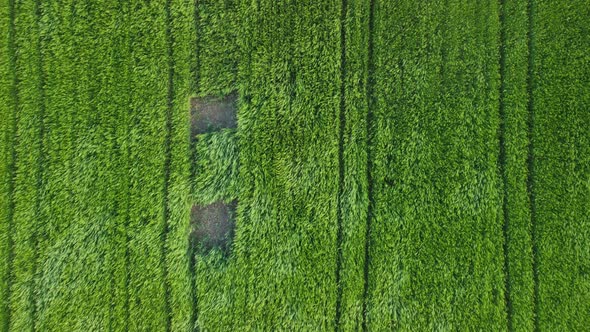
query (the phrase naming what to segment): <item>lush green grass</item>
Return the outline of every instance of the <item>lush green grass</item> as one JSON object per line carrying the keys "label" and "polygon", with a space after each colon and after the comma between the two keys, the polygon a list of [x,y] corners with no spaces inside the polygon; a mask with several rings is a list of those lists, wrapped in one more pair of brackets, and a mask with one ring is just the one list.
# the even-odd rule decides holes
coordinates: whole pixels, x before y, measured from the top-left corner
{"label": "lush green grass", "polygon": [[237,198],[239,186],[239,152],[236,140],[235,130],[231,129],[223,129],[219,131],[198,135],[196,145],[196,158],[195,160],[196,168],[194,184],[197,189],[194,194],[196,202],[200,204],[210,204],[220,200],[222,201],[229,202]]}
{"label": "lush green grass", "polygon": [[169,12],[168,23],[170,30],[168,45],[170,53],[172,88],[170,92],[169,119],[170,123],[168,147],[169,159],[168,163],[169,181],[167,192],[167,217],[165,253],[166,275],[170,313],[170,330],[175,331],[186,331],[191,330],[191,322],[195,304],[192,297],[192,268],[187,250],[189,243],[187,236],[189,231],[190,191],[190,160],[191,156],[189,130],[188,96],[195,92],[195,40],[194,1],[172,0],[169,4]]}
{"label": "lush green grass", "polygon": [[499,28],[498,7],[496,3],[449,1],[445,3],[424,3],[377,1],[375,5],[373,70],[374,79],[370,147],[372,190],[372,208],[369,244],[369,284],[367,321],[368,329],[376,331],[394,329],[411,330],[500,330],[506,327],[504,292],[501,181],[497,168],[499,149],[497,134],[499,122],[499,77],[498,72]]}
{"label": "lush green grass", "polygon": [[[188,116],[186,108],[191,87],[190,63],[194,52],[189,43],[181,41],[193,27],[192,4],[181,3],[168,13],[164,2],[147,7],[143,3],[131,4],[108,1],[86,3],[82,2],[44,3],[17,1],[5,4],[15,15],[14,39],[2,47],[14,46],[20,51],[3,68],[14,70],[15,80],[2,85],[6,92],[2,102],[18,101],[17,113],[8,108],[4,114],[15,117],[14,131],[10,122],[3,125],[3,173],[14,169],[14,181],[6,181],[5,186],[14,197],[12,207],[3,211],[14,213],[10,221],[3,222],[3,226],[15,225],[12,232],[3,232],[3,244],[8,243],[7,234],[14,244],[5,250],[15,252],[14,257],[3,253],[3,258],[10,259],[10,288],[2,291],[10,293],[9,305],[10,327],[16,331],[35,327],[42,330],[164,329],[167,325],[176,330],[186,327],[190,318],[190,279],[187,253],[188,211]],[[173,32],[182,45],[175,53],[169,52]],[[141,37],[155,32],[160,36],[160,43]],[[177,75],[176,89],[169,89],[170,73]],[[141,15],[156,21],[160,25],[140,21]],[[174,310],[166,310],[167,300],[172,302]],[[13,155],[10,149],[14,149],[14,168],[9,159]],[[179,155],[178,159],[166,158],[172,153]],[[167,140],[184,143],[172,146]]]}
{"label": "lush green grass", "polygon": [[131,2],[130,12],[134,16],[130,21],[131,71],[129,88],[133,93],[130,99],[129,159],[130,163],[129,211],[128,220],[128,250],[129,330],[165,330],[168,324],[169,296],[165,281],[165,262],[163,249],[166,233],[165,207],[166,177],[166,142],[168,138],[169,86],[169,60],[168,53],[166,0],[152,2],[136,1]]}
{"label": "lush green grass", "polygon": [[340,118],[341,122],[340,146],[341,152],[340,160],[339,217],[340,228],[339,245],[339,294],[336,317],[339,331],[359,330],[363,324],[365,281],[365,249],[369,184],[367,174],[368,160],[367,147],[368,129],[367,125],[368,107],[368,68],[370,16],[371,5],[369,1],[351,0],[345,5],[343,39],[344,55],[343,62]]}
{"label": "lush green grass", "polygon": [[[329,2],[308,3],[261,1],[256,7],[243,4],[239,8],[244,22],[237,34],[239,50],[237,86],[240,96],[238,143],[240,183],[236,236],[232,250],[234,256],[225,262],[215,253],[197,260],[198,325],[206,330],[333,329],[336,303],[336,201],[338,186],[338,139],[339,109],[340,72],[340,6]],[[209,72],[201,70],[199,91],[231,91],[231,81],[226,81],[227,87],[213,90],[204,85],[214,80],[201,76]],[[200,67],[211,60],[200,59]],[[203,53],[208,44],[199,43]]]}
{"label": "lush green grass", "polygon": [[14,18],[18,25],[15,36],[15,48],[19,50],[15,58],[16,80],[16,98],[18,102],[16,110],[16,130],[14,144],[15,153],[13,198],[14,204],[12,219],[13,226],[11,232],[13,256],[10,271],[10,311],[14,318],[10,322],[10,330],[27,330],[34,325],[34,282],[36,251],[36,237],[38,224],[34,222],[39,214],[40,204],[40,192],[42,157],[41,145],[43,126],[43,115],[44,101],[42,87],[43,74],[41,70],[39,22],[36,14],[38,5],[35,1],[24,2],[16,1],[14,5]]}
{"label": "lush green grass", "polygon": [[239,45],[239,39],[244,37],[240,35],[241,28],[240,23],[245,18],[240,16],[240,5],[246,1],[230,0],[217,1],[213,0],[201,0],[196,2],[195,12],[196,16],[195,26],[197,35],[196,46],[198,70],[197,75],[198,95],[203,96],[218,96],[228,94],[237,88],[237,79],[238,65],[241,55]]}
{"label": "lush green grass", "polygon": [[130,156],[129,132],[131,128],[129,106],[132,91],[130,90],[131,60],[130,32],[126,29],[118,29],[117,26],[128,26],[133,17],[129,3],[114,3],[110,6],[105,6],[102,10],[106,18],[112,19],[104,23],[104,36],[110,34],[113,41],[113,48],[109,56],[112,60],[110,75],[106,78],[110,88],[104,91],[103,98],[103,108],[109,110],[111,121],[109,125],[112,126],[112,144],[111,161],[104,161],[112,165],[115,181],[111,184],[114,194],[107,204],[111,204],[112,214],[108,221],[109,233],[111,239],[108,262],[110,266],[109,277],[111,281],[108,297],[111,304],[109,327],[115,330],[125,330],[129,327],[128,272],[128,252],[127,243],[128,239],[129,207],[130,202],[129,191],[131,161]]}
{"label": "lush green grass", "polygon": [[341,67],[340,30],[341,4],[330,1],[296,2],[260,1],[254,16],[257,27],[246,37],[249,42],[250,58],[246,87],[240,92],[248,98],[239,113],[240,178],[242,183],[235,250],[239,274],[245,281],[246,298],[243,318],[236,319],[243,328],[249,327],[255,330],[334,330],[337,291],[336,276],[337,241],[337,199],[339,184],[339,169],[338,164]]}
{"label": "lush green grass", "polygon": [[[80,1],[0,0],[0,325],[2,330],[77,331],[248,331],[271,330],[321,331],[452,330],[582,330],[590,324],[589,241],[590,163],[589,10],[586,2],[513,1],[316,1],[228,0]],[[191,205],[238,200],[235,233],[229,256],[217,249],[203,254],[189,238]],[[238,127],[190,137],[189,97],[219,97],[238,93]]]}
{"label": "lush green grass", "polygon": [[588,20],[590,9],[586,1],[558,2],[533,2],[532,13],[532,110],[533,114],[532,145],[532,173],[533,215],[536,262],[537,300],[537,325],[540,330],[584,330],[589,326],[590,296],[590,173],[590,96],[588,81],[590,73],[590,38]]}
{"label": "lush green grass", "polygon": [[[84,149],[76,140],[80,125],[79,119],[88,113],[89,101],[82,93],[90,88],[89,73],[84,73],[79,62],[89,59],[82,55],[78,58],[76,54],[84,32],[88,31],[80,21],[78,25],[73,24],[72,10],[61,10],[59,4],[43,4],[42,21],[47,23],[41,33],[46,36],[43,51],[43,71],[46,75],[45,84],[45,113],[44,126],[46,133],[43,138],[44,171],[43,192],[43,208],[38,218],[45,221],[39,229],[37,240],[39,249],[37,263],[38,279],[36,283],[37,302],[36,327],[41,330],[70,329],[80,328],[80,318],[74,312],[83,305],[75,296],[78,289],[82,288],[81,284],[74,281],[85,279],[86,275],[77,276],[81,269],[75,263],[87,258],[86,248],[78,245],[85,237],[83,233],[85,224],[76,215],[87,212],[81,210],[77,194],[88,183],[81,170],[87,164],[76,158]],[[73,8],[73,2],[63,2],[64,8]],[[12,321],[18,320],[18,317],[12,317]]]}
{"label": "lush green grass", "polygon": [[[113,84],[117,77],[116,59],[117,39],[112,34],[114,6],[104,2],[85,4],[79,2],[63,4],[71,10],[62,10],[59,4],[43,3],[37,14],[42,28],[42,67],[45,83],[43,87],[45,116],[42,135],[43,161],[40,166],[44,176],[41,185],[43,207],[39,217],[49,223],[33,223],[38,225],[36,238],[38,255],[35,280],[38,289],[35,295],[35,327],[41,330],[88,329],[98,330],[110,327],[110,307],[103,303],[112,301],[111,272],[117,265],[111,263],[118,254],[112,247],[115,209],[113,188],[118,181],[116,165],[112,161],[116,138],[117,108],[110,101],[117,98]],[[98,58],[94,53],[105,54]]]}
{"label": "lush green grass", "polygon": [[[218,97],[228,94],[238,89],[237,82],[238,62],[240,58],[239,46],[243,37],[240,32],[238,23],[241,18],[237,14],[240,10],[237,1],[207,1],[198,1],[195,8],[194,22],[196,37],[195,67],[196,87],[195,96],[200,97],[211,96]],[[234,309],[237,302],[236,294],[241,295],[239,303],[243,303],[245,294],[236,290],[235,284],[240,279],[235,277],[238,272],[233,265],[229,265],[221,253],[215,250],[207,256],[200,255],[197,250],[192,250],[192,270],[194,274],[192,299],[194,306],[190,322],[190,326],[198,330],[229,330],[237,325],[236,318],[242,316]],[[239,158],[235,130],[226,130],[192,137],[192,191],[193,203],[208,204],[219,200],[230,201],[237,198],[237,183]],[[196,248],[197,244],[191,242],[191,248]],[[225,171],[231,172],[224,176]]]}
{"label": "lush green grass", "polygon": [[15,94],[15,58],[14,42],[15,36],[11,3],[3,0],[0,4],[0,31],[4,32],[0,34],[0,144],[0,267],[0,328],[4,331],[8,330],[10,312],[9,308],[10,288],[9,275],[12,252],[12,227],[13,205],[12,195],[13,190],[14,146],[13,142],[16,112],[14,112],[16,103]]}
{"label": "lush green grass", "polygon": [[529,101],[528,85],[529,53],[528,47],[529,43],[529,3],[525,1],[517,1],[505,0],[503,4],[501,15],[503,25],[501,33],[501,69],[500,113],[501,117],[500,138],[501,142],[500,168],[504,182],[503,212],[504,216],[506,292],[508,328],[517,331],[531,331],[534,327],[534,293],[531,208],[529,193],[527,187],[529,175]]}

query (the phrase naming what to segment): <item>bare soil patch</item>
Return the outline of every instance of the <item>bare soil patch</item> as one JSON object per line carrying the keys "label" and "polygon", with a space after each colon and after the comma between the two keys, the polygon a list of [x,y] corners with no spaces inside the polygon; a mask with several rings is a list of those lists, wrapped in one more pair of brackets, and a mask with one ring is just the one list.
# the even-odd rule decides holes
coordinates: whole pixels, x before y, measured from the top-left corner
{"label": "bare soil patch", "polygon": [[191,212],[191,221],[192,231],[191,235],[198,250],[203,253],[207,253],[213,249],[217,248],[227,255],[229,252],[234,234],[235,222],[235,213],[237,202],[235,200],[230,203],[226,203],[219,201],[209,205],[193,205]]}
{"label": "bare soil patch", "polygon": [[191,129],[193,136],[200,134],[216,131],[225,128],[236,128],[237,124],[237,101],[238,95],[236,91],[226,96],[220,98],[216,97],[191,98]]}

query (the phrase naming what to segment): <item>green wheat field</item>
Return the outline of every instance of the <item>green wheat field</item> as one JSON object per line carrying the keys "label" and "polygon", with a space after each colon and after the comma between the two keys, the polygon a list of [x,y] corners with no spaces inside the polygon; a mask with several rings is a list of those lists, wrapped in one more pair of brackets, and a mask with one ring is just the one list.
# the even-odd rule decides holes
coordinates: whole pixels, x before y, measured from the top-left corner
{"label": "green wheat field", "polygon": [[[0,0],[0,331],[590,331],[590,2],[586,0],[65,0]],[[237,125],[201,133],[190,129],[199,116],[193,105],[234,95]],[[233,225],[223,244],[209,247],[196,235],[194,216],[210,207],[225,207]]]}

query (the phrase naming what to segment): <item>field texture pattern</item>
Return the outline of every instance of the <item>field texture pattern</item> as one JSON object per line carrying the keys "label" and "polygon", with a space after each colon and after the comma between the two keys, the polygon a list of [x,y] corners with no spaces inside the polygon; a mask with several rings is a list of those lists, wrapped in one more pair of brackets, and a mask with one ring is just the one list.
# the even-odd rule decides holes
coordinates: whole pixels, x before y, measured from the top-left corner
{"label": "field texture pattern", "polygon": [[[289,0],[0,0],[0,331],[587,331],[590,321],[590,8],[588,1],[508,0],[491,1]],[[219,206],[236,204],[229,248],[205,250],[193,234],[192,206]],[[237,127],[196,133],[191,127],[193,100],[227,100],[236,95]]]}

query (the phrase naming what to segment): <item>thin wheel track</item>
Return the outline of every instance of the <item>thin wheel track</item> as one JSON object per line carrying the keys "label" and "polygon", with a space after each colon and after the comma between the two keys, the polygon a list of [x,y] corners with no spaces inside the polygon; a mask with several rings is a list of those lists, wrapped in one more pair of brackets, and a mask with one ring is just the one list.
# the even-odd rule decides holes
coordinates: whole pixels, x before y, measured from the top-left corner
{"label": "thin wheel track", "polygon": [[[37,190],[35,208],[35,215],[41,216],[41,199],[43,183],[43,175],[45,172],[44,144],[45,134],[45,114],[46,110],[45,73],[43,69],[44,60],[42,50],[41,21],[42,10],[41,9],[41,0],[35,0],[35,8],[38,32],[37,48],[38,58],[39,87],[38,88],[41,96],[41,100],[39,106],[39,124],[40,128],[38,146],[40,153],[37,168]],[[35,300],[36,278],[37,270],[37,259],[33,259],[32,266],[32,276],[33,276],[29,300],[31,304],[31,322],[33,322],[32,331],[38,330],[36,326],[37,321],[36,317],[38,312],[37,303]],[[39,253],[38,229],[39,225],[35,225],[31,235],[33,248],[35,253]]]}
{"label": "thin wheel track", "polygon": [[535,118],[534,107],[534,52],[534,8],[534,0],[528,0],[528,31],[527,35],[528,47],[528,73],[527,77],[528,107],[528,137],[529,141],[528,154],[528,171],[527,186],[530,204],[531,204],[531,235],[533,251],[532,257],[533,265],[534,295],[533,301],[534,313],[534,318],[533,325],[534,331],[539,331],[539,291],[538,260],[538,245],[536,215],[535,188],[534,184],[535,178],[534,141]]}
{"label": "thin wheel track", "polygon": [[[198,314],[197,270],[196,251],[195,252],[196,244],[194,238],[190,236],[189,241],[189,262],[191,278],[191,288],[192,310],[190,320],[190,327],[195,329],[195,331],[199,331],[199,327],[197,326]],[[200,38],[200,21],[199,0],[194,0],[195,46],[195,64],[193,77],[195,84],[194,88],[198,95],[200,92],[200,71],[201,67],[200,56],[200,47],[199,42]],[[196,177],[196,165],[195,161],[197,157],[195,139],[192,135],[192,130],[189,131],[190,138],[189,142],[191,159],[190,166],[190,174],[191,184],[190,183],[191,196],[195,192],[194,181]]]}
{"label": "thin wheel track", "polygon": [[[10,126],[10,133],[6,135],[11,140],[10,149],[10,159],[8,165],[8,173],[10,178],[8,182],[9,201],[7,214],[8,222],[8,232],[7,236],[8,254],[8,267],[6,287],[6,298],[3,309],[6,314],[5,326],[3,328],[4,331],[9,331],[11,318],[10,308],[9,306],[11,294],[11,276],[10,272],[12,269],[14,256],[13,249],[13,242],[12,233],[14,226],[14,195],[16,164],[16,149],[15,151],[17,114],[13,109],[14,113],[12,119],[13,121]],[[16,109],[19,103],[17,93],[18,79],[16,73],[16,60],[15,37],[16,33],[15,18],[15,0],[9,0],[9,21],[8,42],[9,62],[11,70],[12,82],[11,94]]]}
{"label": "thin wheel track", "polygon": [[[129,232],[130,222],[130,202],[131,202],[129,193],[130,187],[129,183],[127,181],[126,196],[127,198],[125,203],[126,203],[124,214],[124,225],[125,247],[125,278],[124,282],[125,288],[125,300],[124,304],[125,312],[124,322],[125,330],[129,330],[130,310],[130,294],[129,290],[130,280],[130,255],[129,250],[130,236]],[[129,142],[129,138],[127,138],[127,147],[125,153],[125,157],[127,158],[130,156],[131,150]],[[124,171],[125,169],[124,176],[128,178],[129,172],[129,166],[125,166]],[[126,123],[130,119],[126,119]],[[131,100],[128,101],[130,104]]]}
{"label": "thin wheel track", "polygon": [[499,137],[499,143],[500,147],[499,154],[499,169],[502,177],[503,193],[502,210],[503,208],[503,226],[502,224],[504,243],[503,242],[504,265],[504,273],[505,299],[507,319],[507,327],[508,331],[513,331],[512,319],[513,315],[513,309],[510,295],[511,291],[511,277],[509,263],[509,227],[510,223],[508,209],[508,178],[507,169],[506,134],[506,113],[504,100],[506,60],[506,39],[505,8],[505,0],[501,0],[500,22],[500,80],[499,103],[499,114],[500,118]]}
{"label": "thin wheel track", "polygon": [[[124,322],[127,331],[129,328],[129,323],[131,315],[130,286],[130,248],[131,236],[129,232],[129,229],[131,221],[130,214],[131,201],[129,175],[131,170],[129,165],[125,165],[125,171],[124,175],[127,181],[126,184],[126,202],[124,220],[125,225],[124,230],[126,248],[125,249],[126,269],[125,286],[126,296],[124,305],[126,314]],[[128,159],[131,155],[131,138],[127,135],[126,142],[125,159]],[[130,123],[133,118],[126,114],[127,117],[125,122],[128,133],[131,130]],[[131,10],[130,7],[125,0],[120,0],[122,4],[127,4],[127,9],[125,12],[127,18],[130,14]],[[130,79],[129,75],[131,70],[129,63],[127,63],[125,76],[128,81]],[[128,32],[125,36],[127,41],[127,45],[131,45],[132,40]],[[127,104],[130,105],[132,100],[131,95],[127,94]],[[131,54],[131,49],[128,49],[126,54]]]}
{"label": "thin wheel track", "polygon": [[[124,191],[120,196],[128,199],[124,200],[115,199],[113,209],[117,222],[122,215],[123,232],[125,249],[124,257],[125,263],[124,267],[126,270],[129,264],[127,227],[129,223],[128,220],[128,208],[129,204],[128,193],[128,187],[123,187]],[[125,295],[123,306],[125,316],[123,317],[124,330],[128,329],[129,308],[128,293],[128,273],[125,273],[124,287]],[[114,152],[115,156],[114,157],[115,160],[122,160],[128,156],[128,152],[118,147]],[[111,291],[113,297],[116,293],[117,276],[113,268],[111,271]],[[113,330],[114,315],[114,311],[117,301],[113,300],[111,305],[110,312],[109,330]],[[121,172],[116,174],[124,179],[127,173],[126,165],[122,164],[119,168]],[[124,62],[125,60],[123,59],[118,62],[119,69],[122,73],[121,75],[126,78]],[[117,3],[117,10],[124,15],[123,1],[119,0]],[[128,118],[120,117],[122,118],[118,119],[120,124],[127,124]],[[125,38],[122,38],[121,44],[128,42]],[[116,242],[115,241],[114,247],[121,244]],[[121,47],[119,43],[117,47]],[[126,209],[122,212],[119,212],[124,209]],[[129,144],[123,144],[127,146]]]}
{"label": "thin wheel track", "polygon": [[[124,309],[125,315],[123,323],[125,330],[129,330],[130,312],[130,294],[129,290],[130,280],[130,255],[129,250],[130,236],[129,232],[130,222],[130,205],[131,205],[129,176],[130,172],[130,165],[123,165],[122,176],[125,180],[126,187],[124,187],[125,193],[122,197],[125,197],[124,216],[123,222],[124,224],[124,232],[123,230],[125,249],[125,275],[124,286],[125,292]],[[124,23],[127,24],[130,11],[130,7],[127,1],[123,0],[119,0],[119,6],[124,18]],[[130,70],[129,59],[125,59],[122,68],[124,68],[124,77],[127,82],[127,85],[131,85],[129,75]],[[131,50],[130,46],[132,41],[129,33],[125,33],[124,38],[125,51],[124,54],[131,54]],[[131,153],[130,137],[125,137],[126,149],[120,153],[124,153],[124,159],[128,160]],[[128,113],[125,113],[124,123],[125,132],[130,132],[130,122],[131,118]],[[126,104],[131,105],[131,94],[126,94]],[[130,91],[129,87],[127,90]]]}
{"label": "thin wheel track", "polygon": [[362,327],[363,331],[368,331],[368,317],[369,287],[370,251],[370,245],[372,216],[374,207],[374,201],[372,171],[373,166],[372,159],[372,154],[373,136],[371,132],[373,125],[373,110],[375,106],[374,93],[375,76],[374,51],[375,5],[375,0],[371,0],[370,4],[368,42],[368,69],[367,92],[367,102],[368,106],[367,115],[367,170],[368,192],[368,202],[367,221],[365,237],[364,295],[363,308],[363,318]]}
{"label": "thin wheel track", "polygon": [[346,96],[346,45],[346,17],[348,8],[348,4],[347,0],[342,0],[341,9],[341,60],[341,80],[340,99],[339,122],[339,151],[338,155],[339,171],[339,186],[337,200],[337,238],[336,277],[336,303],[335,330],[338,331],[341,317],[341,310],[342,292],[341,277],[342,261],[343,223],[342,199],[345,173],[344,166],[344,133],[346,126],[345,108],[346,108],[345,100]]}
{"label": "thin wheel track", "polygon": [[167,99],[166,120],[164,175],[163,206],[164,213],[162,223],[161,252],[161,270],[165,296],[164,309],[166,313],[166,331],[171,331],[172,316],[170,302],[170,287],[167,276],[166,246],[168,231],[168,220],[170,215],[169,206],[169,188],[170,176],[171,154],[172,119],[174,90],[174,75],[173,46],[174,42],[172,34],[172,21],[170,8],[171,4],[171,0],[167,0],[165,8],[166,14],[167,58],[168,56],[168,84]]}

